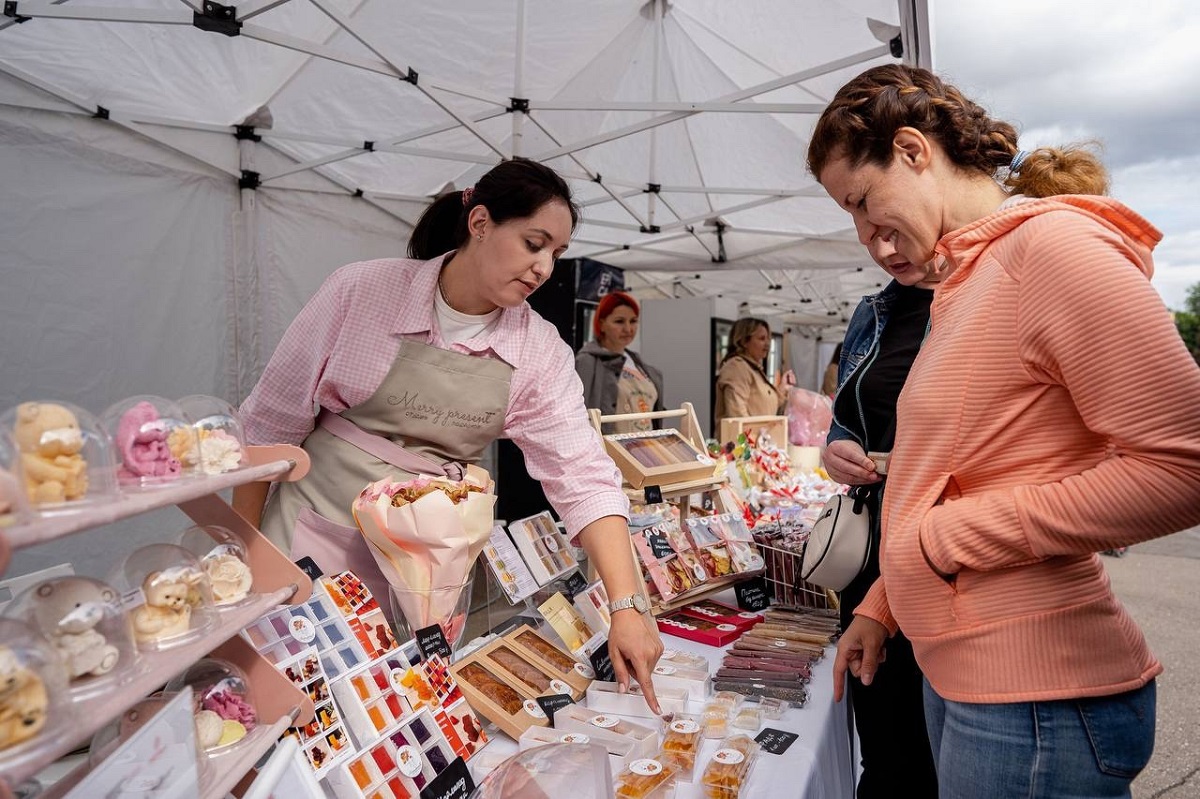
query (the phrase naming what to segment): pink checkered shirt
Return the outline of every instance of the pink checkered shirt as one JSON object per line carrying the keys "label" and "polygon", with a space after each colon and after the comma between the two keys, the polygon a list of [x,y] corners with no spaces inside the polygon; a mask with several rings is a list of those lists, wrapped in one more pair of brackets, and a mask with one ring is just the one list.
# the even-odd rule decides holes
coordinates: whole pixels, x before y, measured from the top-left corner
{"label": "pink checkered shirt", "polygon": [[628,516],[628,502],[622,491],[620,474],[587,419],[581,382],[575,371],[572,352],[552,327],[526,304],[504,310],[492,330],[464,343],[447,346],[436,328],[433,299],[443,255],[430,261],[386,259],[349,264],[333,273],[290,325],[257,384],[241,408],[248,442],[301,444],[315,427],[316,405],[338,413],[364,402],[375,392],[394,363],[402,338],[470,355],[500,359],[514,368],[503,433],[522,449],[530,475],[539,481],[573,539],[585,525],[608,515]]}

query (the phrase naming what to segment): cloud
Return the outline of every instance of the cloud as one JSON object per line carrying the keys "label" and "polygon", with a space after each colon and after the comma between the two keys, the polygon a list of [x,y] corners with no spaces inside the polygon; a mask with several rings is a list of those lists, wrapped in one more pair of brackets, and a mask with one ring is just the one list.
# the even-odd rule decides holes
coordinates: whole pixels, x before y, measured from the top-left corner
{"label": "cloud", "polygon": [[1113,194],[1161,228],[1165,238],[1156,251],[1154,284],[1169,307],[1181,308],[1189,286],[1200,282],[1200,49],[1200,5],[1188,0],[1158,0],[1138,3],[1096,0],[1084,4],[1035,0],[1009,0],[1002,4],[977,0],[944,0],[930,11],[935,31],[935,69],[994,115],[1017,126],[1023,149],[1096,139],[1113,177]]}

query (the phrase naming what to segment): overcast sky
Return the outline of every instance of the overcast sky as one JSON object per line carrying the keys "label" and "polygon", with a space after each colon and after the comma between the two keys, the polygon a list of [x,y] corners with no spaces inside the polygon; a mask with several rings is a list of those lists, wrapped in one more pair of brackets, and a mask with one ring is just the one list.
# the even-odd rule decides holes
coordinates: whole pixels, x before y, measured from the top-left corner
{"label": "overcast sky", "polygon": [[1154,284],[1170,308],[1181,309],[1189,286],[1200,282],[1200,3],[1195,0],[1086,0],[930,0],[936,70],[996,116],[1016,125],[1023,149],[1083,140],[1099,140],[1113,179],[1113,195],[1144,215],[1165,234],[1155,252]]}

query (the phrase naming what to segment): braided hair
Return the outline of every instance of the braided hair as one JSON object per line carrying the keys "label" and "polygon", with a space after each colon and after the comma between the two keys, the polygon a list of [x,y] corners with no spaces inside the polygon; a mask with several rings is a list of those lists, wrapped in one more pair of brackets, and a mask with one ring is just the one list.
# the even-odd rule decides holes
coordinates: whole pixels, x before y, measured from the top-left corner
{"label": "braided hair", "polygon": [[1108,173],[1088,145],[1070,145],[1060,148],[1041,147],[1023,157],[1019,171],[1009,169],[1018,150],[1016,129],[1009,123],[991,118],[985,109],[927,69],[890,63],[867,70],[843,86],[822,113],[811,136],[807,157],[807,169],[818,179],[829,162],[846,157],[855,168],[867,162],[886,168],[892,162],[894,133],[901,127],[911,127],[939,144],[949,160],[958,168],[996,178],[1012,190],[1035,198],[1063,194],[1105,194],[1108,190]]}

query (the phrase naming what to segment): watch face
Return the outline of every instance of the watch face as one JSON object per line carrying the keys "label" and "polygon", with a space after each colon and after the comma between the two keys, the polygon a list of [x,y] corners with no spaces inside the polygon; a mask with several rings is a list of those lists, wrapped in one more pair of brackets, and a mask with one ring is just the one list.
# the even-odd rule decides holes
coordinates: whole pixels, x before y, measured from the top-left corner
{"label": "watch face", "polygon": [[633,606],[638,613],[645,613],[648,609],[648,604],[644,597],[640,594],[636,594],[632,596]]}

